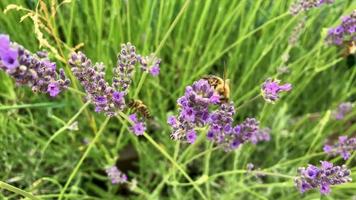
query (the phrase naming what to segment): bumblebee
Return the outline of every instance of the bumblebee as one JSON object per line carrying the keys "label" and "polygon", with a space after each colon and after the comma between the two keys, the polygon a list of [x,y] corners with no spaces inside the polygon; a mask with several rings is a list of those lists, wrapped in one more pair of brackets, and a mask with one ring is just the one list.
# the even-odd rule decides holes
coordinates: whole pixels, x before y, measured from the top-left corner
{"label": "bumblebee", "polygon": [[132,109],[135,113],[136,112],[140,113],[143,117],[148,119],[152,118],[152,117],[149,110],[145,104],[140,100],[138,100],[134,99],[136,100],[131,100],[128,105],[128,107]]}
{"label": "bumblebee", "polygon": [[230,96],[230,86],[229,88],[230,80],[228,79],[223,79],[217,76],[213,75],[205,75],[207,76],[203,76],[203,79],[208,81],[209,85],[213,87],[215,92],[219,97],[220,95],[220,100],[222,103],[226,103],[229,102]]}

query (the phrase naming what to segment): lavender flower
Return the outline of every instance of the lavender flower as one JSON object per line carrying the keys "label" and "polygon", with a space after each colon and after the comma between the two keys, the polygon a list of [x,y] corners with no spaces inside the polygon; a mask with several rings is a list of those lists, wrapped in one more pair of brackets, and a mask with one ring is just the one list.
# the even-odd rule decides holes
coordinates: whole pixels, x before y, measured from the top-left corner
{"label": "lavender flower", "polygon": [[336,120],[342,120],[346,115],[352,111],[353,106],[351,102],[343,102],[345,103],[341,103],[338,107],[337,111],[334,112],[334,116]]}
{"label": "lavender flower", "polygon": [[26,85],[32,88],[33,91],[36,92],[48,93],[52,97],[56,96],[62,91],[67,88],[70,83],[69,79],[67,79],[63,70],[64,69],[60,69],[58,74],[56,70],[56,63],[49,61],[47,54],[40,52],[33,54],[20,45],[11,42],[9,36],[5,35],[0,35],[0,69],[4,70],[8,74],[15,79],[17,85]]}
{"label": "lavender flower", "polygon": [[289,45],[294,46],[296,46],[297,43],[303,30],[305,26],[306,18],[302,18],[304,19],[300,20],[293,30],[290,36],[288,42],[289,40]]}
{"label": "lavender flower", "polygon": [[279,93],[282,92],[287,92],[291,90],[292,89],[292,85],[289,83],[282,85],[278,84],[280,83],[280,80],[269,78],[263,84],[261,89],[262,93],[263,96],[266,101],[272,103],[276,102],[279,98]]}
{"label": "lavender flower", "polygon": [[248,163],[246,167],[248,171],[251,171],[255,169],[255,167],[253,163]]}
{"label": "lavender flower", "polygon": [[161,60],[158,58],[153,54],[149,55],[151,56],[143,56],[145,57],[139,56],[137,58],[138,60],[141,65],[141,69],[146,72],[148,72],[153,76],[158,76],[160,71],[160,66]]}
{"label": "lavender flower", "polygon": [[137,115],[135,114],[133,114],[129,116],[129,118],[133,123],[133,124],[130,128],[130,129],[136,136],[143,135],[143,133],[144,133],[146,129],[145,125],[143,121],[139,121]]}
{"label": "lavender flower", "polygon": [[270,141],[270,134],[271,130],[268,128],[259,128],[256,134],[252,135],[250,141],[254,144],[256,144],[261,141]]}
{"label": "lavender flower", "polygon": [[[193,129],[197,127],[202,127],[206,125],[210,117],[209,110],[209,106],[215,104],[214,90],[209,84],[206,80],[201,80],[194,82],[192,86],[186,87],[185,95],[179,98],[177,102],[180,108],[179,110],[179,114],[177,118],[173,116],[169,117],[168,122],[173,129],[171,136],[172,139],[177,140],[185,139],[190,143],[194,142]],[[188,137],[187,133],[191,133]]]}
{"label": "lavender flower", "polygon": [[114,69],[113,83],[113,87],[125,93],[126,94],[129,87],[131,85],[133,73],[135,68],[135,64],[137,63],[137,59],[136,50],[134,46],[129,43],[125,44],[121,44],[121,50],[117,57],[117,65]]}
{"label": "lavender flower", "polygon": [[235,115],[235,111],[233,103],[228,103],[230,104],[221,104],[219,108],[219,109],[211,113],[209,125],[210,123],[210,129],[208,130],[207,137],[210,140],[216,143],[220,146],[221,146],[226,150],[231,150],[236,148],[241,144],[240,141],[236,142],[235,137],[238,132],[240,132],[241,127],[239,126],[233,127],[233,116]]}
{"label": "lavender flower", "polygon": [[127,182],[127,176],[119,170],[116,166],[113,166],[106,169],[107,176],[111,179],[112,184],[122,184],[126,182]]}
{"label": "lavender flower", "polygon": [[290,8],[290,12],[292,15],[296,15],[301,12],[307,11],[314,8],[322,6],[324,4],[330,4],[334,3],[334,0],[299,0],[293,4]]}
{"label": "lavender flower", "polygon": [[327,194],[331,192],[330,186],[344,183],[349,182],[352,180],[350,176],[350,170],[347,169],[345,165],[341,166],[333,166],[333,164],[326,161],[321,161],[322,166],[319,168],[313,165],[309,165],[307,168],[303,167],[298,169],[299,176],[295,178],[295,182],[296,186],[300,191],[302,193],[315,188],[319,188],[320,192],[323,194]]}
{"label": "lavender flower", "polygon": [[[240,145],[249,141],[255,144],[260,141],[265,140],[269,140],[269,134],[267,129],[260,130],[258,121],[250,117],[247,119],[240,125],[233,126],[233,118],[235,114],[235,110],[233,102],[227,103],[221,103],[216,99],[220,99],[214,93],[214,88],[210,86],[208,82],[202,79],[193,83],[193,85],[186,87],[185,95],[181,97],[177,100],[179,107],[179,113],[178,117],[172,116],[168,118],[167,122],[172,128],[171,138],[174,140],[185,140],[189,143],[194,143],[197,137],[195,129],[207,126],[208,128],[207,139],[215,143],[227,151],[234,150]],[[218,103],[219,107],[215,108]]]}
{"label": "lavender flower", "polygon": [[122,111],[125,107],[125,98],[124,100],[125,93],[120,91],[116,90],[107,83],[104,78],[105,74],[104,69],[104,65],[101,63],[92,64],[91,60],[86,57],[82,52],[72,53],[69,63],[72,69],[72,71],[86,91],[86,100],[92,102],[95,106],[95,112],[102,112],[111,117],[117,114],[117,111]]}
{"label": "lavender flower", "polygon": [[330,155],[334,155],[338,154],[342,156],[344,160],[348,160],[351,155],[352,151],[355,151],[356,149],[356,137],[349,138],[346,136],[340,136],[338,141],[339,142],[333,145],[326,144],[323,148],[324,152]]}
{"label": "lavender flower", "polygon": [[252,118],[248,118],[240,124],[233,127],[232,124],[232,118],[234,111],[232,105],[234,104],[227,105],[223,104],[218,111],[215,112],[212,116],[216,115],[216,117],[212,117],[212,122],[210,128],[207,134],[207,138],[212,141],[216,143],[220,146],[226,151],[231,151],[237,149],[241,145],[245,143],[250,142],[256,144],[261,141],[268,141],[270,138],[269,133],[264,130],[262,132],[259,127],[259,123],[256,119]]}
{"label": "lavender flower", "polygon": [[337,45],[341,45],[345,42],[350,41],[356,41],[356,10],[354,10],[351,15],[347,16],[344,16],[340,25],[334,28],[329,28],[328,33],[326,40],[327,43]]}

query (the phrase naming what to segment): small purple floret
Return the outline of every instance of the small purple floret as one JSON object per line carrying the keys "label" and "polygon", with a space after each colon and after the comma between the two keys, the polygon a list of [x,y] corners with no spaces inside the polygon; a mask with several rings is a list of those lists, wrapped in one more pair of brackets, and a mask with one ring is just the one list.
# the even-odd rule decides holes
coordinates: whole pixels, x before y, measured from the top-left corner
{"label": "small purple floret", "polygon": [[291,90],[292,89],[292,85],[289,83],[281,85],[280,84],[279,85],[280,81],[275,79],[269,78],[263,84],[261,90],[262,91],[262,95],[267,102],[273,103],[277,101],[280,97],[279,98],[279,93],[283,92],[287,92]]}
{"label": "small purple floret", "polygon": [[106,169],[107,176],[108,176],[112,183],[113,184],[122,184],[126,182],[127,182],[127,178],[126,174],[122,173],[116,166],[113,166]]}

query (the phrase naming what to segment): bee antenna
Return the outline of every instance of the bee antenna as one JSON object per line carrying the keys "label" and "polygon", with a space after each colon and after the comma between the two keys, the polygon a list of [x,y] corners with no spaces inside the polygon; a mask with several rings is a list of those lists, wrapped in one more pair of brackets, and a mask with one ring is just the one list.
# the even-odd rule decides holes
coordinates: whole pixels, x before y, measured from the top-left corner
{"label": "bee antenna", "polygon": [[226,62],[224,59],[224,68],[223,81],[224,82],[223,85],[223,90],[225,94],[225,87],[226,73]]}

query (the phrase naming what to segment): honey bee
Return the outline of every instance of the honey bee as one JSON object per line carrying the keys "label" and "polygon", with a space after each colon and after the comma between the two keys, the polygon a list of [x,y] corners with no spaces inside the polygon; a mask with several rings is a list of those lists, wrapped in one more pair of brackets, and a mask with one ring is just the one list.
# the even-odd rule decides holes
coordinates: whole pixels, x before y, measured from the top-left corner
{"label": "honey bee", "polygon": [[206,75],[202,78],[208,81],[209,85],[213,87],[215,92],[219,97],[220,95],[220,100],[222,103],[226,103],[229,102],[230,96],[230,86],[229,88],[230,80],[228,79],[224,79],[214,75]]}
{"label": "honey bee", "polygon": [[138,100],[134,99],[136,100],[131,100],[128,105],[128,107],[132,109],[134,112],[138,112],[144,117],[148,119],[152,118],[152,117],[149,110],[145,104],[140,100]]}

